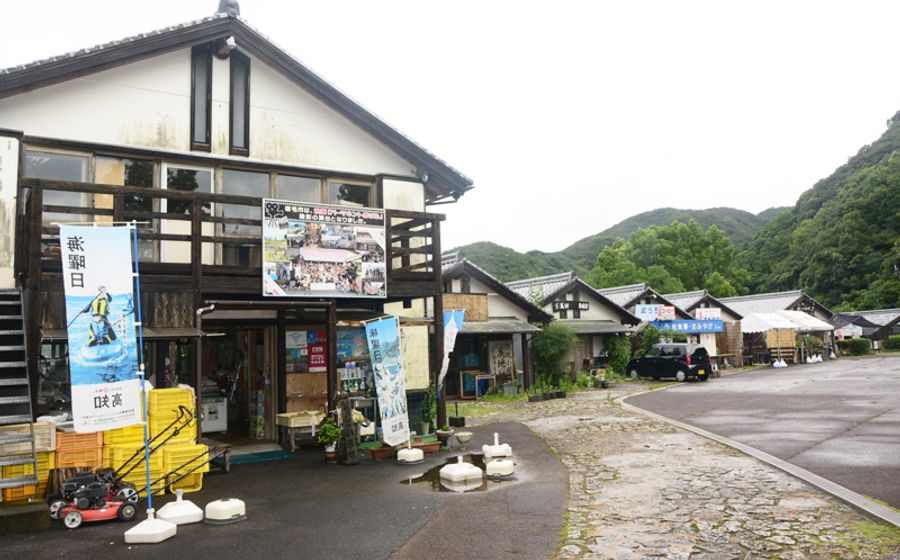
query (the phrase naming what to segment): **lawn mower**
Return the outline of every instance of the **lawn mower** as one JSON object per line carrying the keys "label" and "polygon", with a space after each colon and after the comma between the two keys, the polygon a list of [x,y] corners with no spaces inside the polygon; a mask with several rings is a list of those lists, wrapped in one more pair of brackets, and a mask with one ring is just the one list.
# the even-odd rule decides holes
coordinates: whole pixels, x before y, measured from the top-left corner
{"label": "lawn mower", "polygon": [[[144,462],[146,456],[143,445],[116,470],[105,468],[97,469],[93,472],[80,473],[64,481],[60,487],[60,494],[48,497],[51,518],[62,520],[67,528],[74,529],[79,527],[82,523],[115,519],[130,521],[134,519],[137,513],[136,505],[140,497],[140,491],[133,485],[123,481],[125,477]],[[182,406],[175,420],[148,442],[149,454],[153,453],[191,424],[195,419],[190,409]],[[170,482],[174,485],[184,475]]]}

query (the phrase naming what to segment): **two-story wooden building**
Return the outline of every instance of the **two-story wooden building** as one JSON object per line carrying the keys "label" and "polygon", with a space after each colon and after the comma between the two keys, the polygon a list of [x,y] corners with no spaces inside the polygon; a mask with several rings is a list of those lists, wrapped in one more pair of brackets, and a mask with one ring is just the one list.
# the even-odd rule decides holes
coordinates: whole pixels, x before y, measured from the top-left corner
{"label": "two-story wooden building", "polygon": [[[382,314],[385,303],[427,298],[436,311],[421,368],[411,374],[427,381],[439,368],[442,351],[441,215],[425,212],[428,204],[455,201],[473,186],[471,180],[372,114],[246,23],[230,1],[227,10],[203,19],[0,71],[0,201],[5,219],[0,234],[0,284],[24,290],[27,361],[38,411],[65,397],[67,351],[58,230],[58,222],[138,222],[145,346],[148,371],[156,387],[184,383],[194,386],[200,397],[228,395],[229,430],[264,425],[254,433],[270,440],[275,438],[274,413],[333,405],[336,391],[342,389],[338,371],[365,361],[357,351],[340,352],[341,329],[359,329],[361,320]],[[356,243],[383,243],[385,264],[372,277],[387,284],[384,297],[263,297],[262,203],[265,198],[385,210],[385,240],[369,238]],[[327,347],[327,360],[314,369],[306,358],[309,343]]]}

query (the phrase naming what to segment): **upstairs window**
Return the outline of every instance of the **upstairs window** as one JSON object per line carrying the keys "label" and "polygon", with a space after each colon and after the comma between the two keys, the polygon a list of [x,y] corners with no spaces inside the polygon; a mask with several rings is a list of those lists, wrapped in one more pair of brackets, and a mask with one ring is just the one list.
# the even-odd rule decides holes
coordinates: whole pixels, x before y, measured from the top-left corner
{"label": "upstairs window", "polygon": [[249,156],[249,133],[250,61],[248,57],[236,51],[231,53],[230,58],[230,154],[234,155]]}
{"label": "upstairs window", "polygon": [[211,151],[211,102],[212,80],[212,55],[209,45],[199,45],[192,48],[192,63],[191,70],[192,74],[191,87],[191,150],[206,151]]}
{"label": "upstairs window", "polygon": [[371,185],[367,184],[356,184],[343,181],[329,181],[327,189],[327,203],[347,206],[366,207],[371,206]]}

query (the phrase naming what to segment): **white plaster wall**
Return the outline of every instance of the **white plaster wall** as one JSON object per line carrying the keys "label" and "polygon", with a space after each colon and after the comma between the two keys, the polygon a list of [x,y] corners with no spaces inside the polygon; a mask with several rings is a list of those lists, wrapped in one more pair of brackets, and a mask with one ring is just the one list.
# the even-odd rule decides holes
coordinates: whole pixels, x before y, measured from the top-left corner
{"label": "white plaster wall", "polygon": [[425,193],[423,184],[419,182],[406,181],[402,181],[391,179],[384,179],[382,183],[383,203],[384,208],[400,210],[425,212]]}
{"label": "white plaster wall", "polygon": [[[177,51],[13,96],[0,100],[0,128],[19,130],[29,135],[178,152],[190,152],[190,48]],[[251,58],[250,160],[373,175],[381,173],[415,177],[414,166],[398,156],[373,137],[258,60]],[[212,142],[214,155],[228,156],[229,61],[213,60]]]}
{"label": "white plaster wall", "polygon": [[471,293],[484,293],[488,294],[488,315],[490,318],[509,317],[514,317],[523,321],[528,321],[527,312],[504,297],[498,294],[482,283],[472,277],[470,280]]}
{"label": "white plaster wall", "polygon": [[0,137],[0,288],[11,288],[15,286],[14,275],[14,261],[15,217],[17,196],[18,164],[19,142],[16,138]]}
{"label": "white plaster wall", "polygon": [[[580,311],[580,320],[607,320],[622,324],[619,315],[605,303],[598,300],[590,294],[579,290],[579,296],[581,300],[589,302],[589,309]],[[554,312],[552,302],[550,302],[542,307],[545,311],[559,318],[559,312]],[[574,299],[571,294],[565,294],[565,298],[568,302]],[[572,311],[567,311],[567,319],[574,319]]]}

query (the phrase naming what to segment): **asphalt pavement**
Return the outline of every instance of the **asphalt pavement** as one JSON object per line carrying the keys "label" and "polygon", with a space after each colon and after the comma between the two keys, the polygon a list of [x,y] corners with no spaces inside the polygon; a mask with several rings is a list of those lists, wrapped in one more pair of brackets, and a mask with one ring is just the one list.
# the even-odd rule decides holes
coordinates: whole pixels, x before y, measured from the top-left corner
{"label": "asphalt pavement", "polygon": [[626,401],[630,404],[738,441],[787,461],[855,491],[900,508],[900,409],[900,356],[887,355],[860,359],[845,358],[812,365],[796,365],[781,369],[752,370],[709,380],[705,383],[692,382],[630,397]]}
{"label": "asphalt pavement", "polygon": [[[476,436],[468,449],[480,451],[481,443],[491,443],[494,430],[513,448],[518,469],[516,480],[503,483],[488,491],[462,494],[436,492],[420,485],[408,486],[409,479],[461,452],[429,454],[424,465],[402,466],[390,461],[375,462],[366,457],[359,466],[325,465],[319,448],[300,449],[291,460],[233,466],[231,474],[206,474],[202,491],[184,496],[202,508],[208,501],[228,497],[245,500],[248,520],[224,527],[199,524],[180,526],[174,539],[155,545],[125,545],[122,533],[133,525],[116,521],[89,524],[71,532],[55,521],[49,530],[4,536],[0,557],[36,559],[64,557],[69,560],[121,557],[175,560],[205,558],[253,560],[289,558],[340,559],[413,558],[547,558],[557,549],[566,505],[568,480],[566,470],[546,443],[521,424],[511,423],[472,429]],[[153,501],[157,509],[174,497],[168,496]],[[145,519],[143,503],[137,520]]]}

